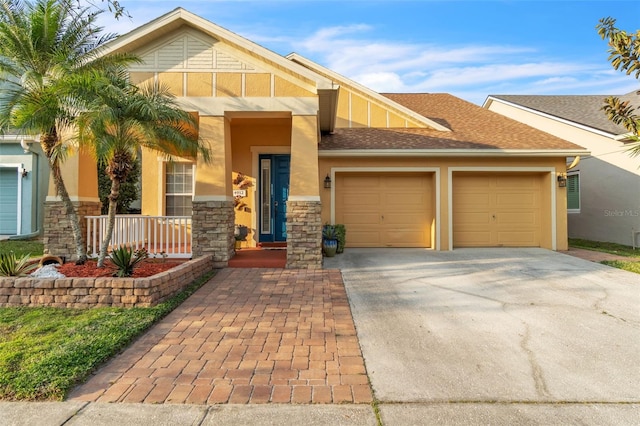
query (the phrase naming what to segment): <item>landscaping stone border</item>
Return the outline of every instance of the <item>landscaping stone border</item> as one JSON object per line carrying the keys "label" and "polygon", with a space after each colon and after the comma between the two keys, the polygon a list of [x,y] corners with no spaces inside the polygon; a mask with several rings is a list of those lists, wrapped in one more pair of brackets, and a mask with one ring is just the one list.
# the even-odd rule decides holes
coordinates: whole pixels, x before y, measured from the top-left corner
{"label": "landscaping stone border", "polygon": [[109,277],[87,278],[63,278],[59,279],[22,277],[0,277],[0,307],[12,307],[21,306],[40,307],[44,306],[70,308],[113,307],[148,307],[157,305],[178,292],[206,273],[214,269],[213,256],[207,255],[181,264],[167,271],[146,278],[125,278]]}

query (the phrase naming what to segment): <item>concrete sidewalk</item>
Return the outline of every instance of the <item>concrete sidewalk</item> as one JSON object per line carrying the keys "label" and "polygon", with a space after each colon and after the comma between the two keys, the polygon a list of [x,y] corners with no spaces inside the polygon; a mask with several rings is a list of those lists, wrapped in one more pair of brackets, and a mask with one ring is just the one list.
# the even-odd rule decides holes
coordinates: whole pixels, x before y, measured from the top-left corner
{"label": "concrete sidewalk", "polygon": [[[594,425],[637,425],[640,412],[640,404],[600,404],[596,403],[576,404],[478,403],[453,404],[449,403],[379,403],[375,408],[368,404],[315,404],[311,405],[287,404],[228,404],[218,405],[94,403],[70,402],[51,402],[32,403],[20,402],[0,402],[0,418],[3,426],[68,426],[81,425],[104,426],[160,426],[191,425],[206,426],[299,425],[310,426],[329,425],[333,426],[418,425],[493,425],[497,426],[526,425],[562,425],[571,424]],[[378,409],[379,419],[375,416]]]}

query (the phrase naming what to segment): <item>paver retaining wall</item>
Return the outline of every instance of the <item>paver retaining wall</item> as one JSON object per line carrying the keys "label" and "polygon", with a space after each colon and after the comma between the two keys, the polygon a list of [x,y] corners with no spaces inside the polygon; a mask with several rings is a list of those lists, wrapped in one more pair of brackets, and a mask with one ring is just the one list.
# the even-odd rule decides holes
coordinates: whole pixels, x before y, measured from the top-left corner
{"label": "paver retaining wall", "polygon": [[22,277],[0,277],[0,307],[17,306],[43,306],[75,308],[106,307],[147,307],[156,305],[177,293],[198,278],[213,269],[213,256],[207,255],[181,264],[172,269],[150,277],[138,278],[101,277],[97,278],[64,278],[58,279]]}

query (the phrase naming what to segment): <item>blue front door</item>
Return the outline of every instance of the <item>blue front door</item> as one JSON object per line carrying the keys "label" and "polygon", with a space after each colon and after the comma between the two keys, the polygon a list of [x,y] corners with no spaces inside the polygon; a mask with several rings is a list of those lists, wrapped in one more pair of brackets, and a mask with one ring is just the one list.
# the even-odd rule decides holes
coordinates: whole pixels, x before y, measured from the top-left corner
{"label": "blue front door", "polygon": [[289,192],[290,159],[290,155],[260,155],[259,159],[260,163],[260,221],[260,242],[282,242],[286,241],[287,234],[286,229],[286,204]]}

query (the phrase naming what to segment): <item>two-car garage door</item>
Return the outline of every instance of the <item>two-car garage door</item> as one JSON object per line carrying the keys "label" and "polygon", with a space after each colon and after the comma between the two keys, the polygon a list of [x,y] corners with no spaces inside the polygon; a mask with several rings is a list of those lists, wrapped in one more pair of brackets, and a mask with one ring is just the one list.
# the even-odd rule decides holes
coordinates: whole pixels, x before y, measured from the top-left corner
{"label": "two-car garage door", "polygon": [[[473,172],[453,172],[452,178],[450,234],[453,240],[453,247],[533,247],[546,246],[550,241],[550,197],[543,173]],[[434,247],[436,227],[441,225],[435,223],[435,173],[419,173],[397,172],[375,173],[345,172],[335,174],[335,222],[345,224],[347,229],[347,247]]]}

